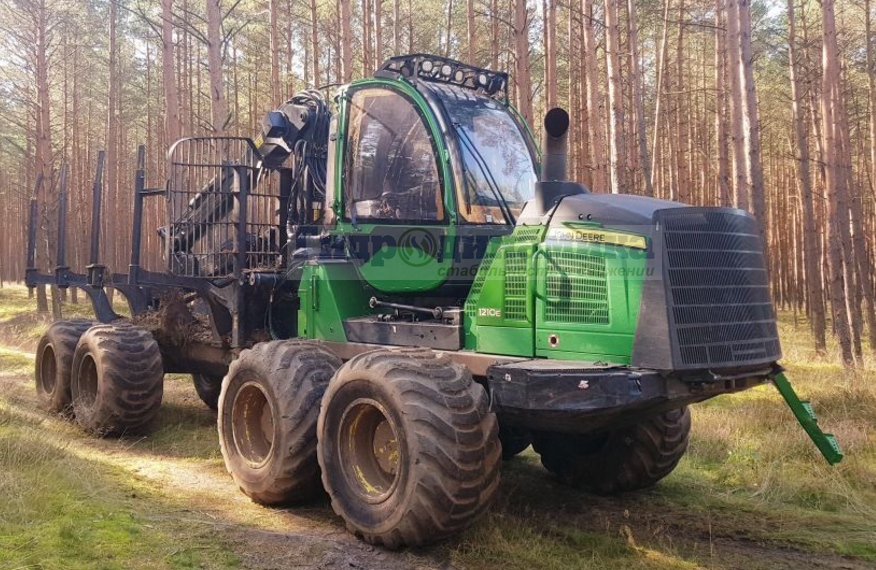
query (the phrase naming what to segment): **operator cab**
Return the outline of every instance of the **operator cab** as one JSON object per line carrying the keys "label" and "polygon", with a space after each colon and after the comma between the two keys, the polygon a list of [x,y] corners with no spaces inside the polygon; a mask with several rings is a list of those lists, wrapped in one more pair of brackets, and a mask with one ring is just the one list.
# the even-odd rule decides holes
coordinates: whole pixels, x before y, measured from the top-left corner
{"label": "operator cab", "polygon": [[516,116],[506,98],[507,76],[433,56],[416,55],[390,59],[374,77],[356,82],[341,91],[338,99],[340,108],[333,131],[330,170],[336,170],[336,186],[326,199],[336,216],[329,219],[334,234],[346,236],[348,256],[357,260],[360,275],[379,292],[391,294],[423,293],[465,296],[491,238],[510,233],[527,200],[531,199],[537,179],[537,150],[524,124]]}

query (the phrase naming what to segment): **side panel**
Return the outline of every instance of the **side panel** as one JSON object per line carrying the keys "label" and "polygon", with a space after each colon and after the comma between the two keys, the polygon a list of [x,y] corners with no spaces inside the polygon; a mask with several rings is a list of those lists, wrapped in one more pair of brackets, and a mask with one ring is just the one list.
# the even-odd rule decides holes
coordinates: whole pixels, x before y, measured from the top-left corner
{"label": "side panel", "polygon": [[373,224],[359,224],[352,234],[347,236],[348,255],[359,262],[357,266],[362,279],[379,291],[386,293],[413,293],[434,290],[446,281],[453,265],[453,247],[456,231],[455,226],[392,226]]}
{"label": "side panel", "polygon": [[646,250],[603,244],[571,244],[549,240],[540,246],[537,269],[535,350],[536,356],[569,360],[590,360],[629,365],[632,353],[643,283],[647,270]]}
{"label": "side panel", "polygon": [[299,290],[300,304],[298,315],[299,337],[343,342],[347,340],[343,324],[344,319],[368,314],[368,296],[362,285],[359,275],[352,263],[341,261],[306,265],[303,269]]}
{"label": "side panel", "polygon": [[465,305],[466,347],[484,353],[520,356],[534,356],[535,308],[533,293],[535,289],[538,245],[544,234],[544,226],[518,226],[510,236],[493,239],[482,262]]}

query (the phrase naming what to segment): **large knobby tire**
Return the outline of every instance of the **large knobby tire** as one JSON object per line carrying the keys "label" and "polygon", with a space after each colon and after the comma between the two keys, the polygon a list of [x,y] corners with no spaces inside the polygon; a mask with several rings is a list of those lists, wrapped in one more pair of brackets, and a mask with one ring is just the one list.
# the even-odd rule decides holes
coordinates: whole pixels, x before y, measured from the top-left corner
{"label": "large knobby tire", "polygon": [[140,432],[148,427],[157,414],[161,404],[163,393],[163,364],[158,345],[150,332],[143,328],[127,323],[94,325],[80,339],[73,358],[71,383],[71,393],[74,413],[79,426],[98,436]]}
{"label": "large knobby tire", "polygon": [[48,412],[67,414],[71,412],[71,373],[74,354],[79,338],[95,323],[84,319],[55,321],[41,337],[36,351],[35,366],[36,389],[39,405]]}
{"label": "large knobby tire", "polygon": [[336,513],[344,519],[349,530],[367,542],[393,548],[422,545],[440,540],[463,530],[488,507],[498,486],[501,453],[496,416],[490,411],[486,390],[474,382],[469,371],[443,355],[424,349],[382,349],[354,357],[339,370],[325,394],[319,419],[319,457],[323,483]]}
{"label": "large knobby tire", "polygon": [[326,387],[341,363],[335,354],[320,344],[312,341],[286,340],[260,343],[242,353],[232,364],[223,382],[219,403],[218,427],[222,452],[226,467],[241,490],[254,501],[261,504],[299,503],[317,496],[321,490],[317,454],[317,425],[320,403]]}
{"label": "large knobby tire", "polygon": [[565,483],[601,494],[613,494],[645,488],[653,485],[671,473],[684,454],[688,446],[691,418],[687,407],[667,412],[644,420],[631,426],[594,436],[584,436],[538,433],[534,435],[533,448],[540,454],[543,466]]}
{"label": "large knobby tire", "polygon": [[214,411],[218,411],[218,404],[222,385],[223,377],[201,374],[192,374],[193,383],[197,394],[203,403],[209,408]]}

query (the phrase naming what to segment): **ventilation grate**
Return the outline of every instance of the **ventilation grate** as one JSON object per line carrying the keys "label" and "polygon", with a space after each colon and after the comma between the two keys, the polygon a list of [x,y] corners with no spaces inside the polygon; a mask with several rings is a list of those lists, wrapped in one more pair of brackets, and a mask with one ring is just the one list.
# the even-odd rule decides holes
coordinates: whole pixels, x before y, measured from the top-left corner
{"label": "ventilation grate", "polygon": [[665,273],[669,286],[670,324],[683,366],[709,368],[778,360],[781,356],[774,311],[770,297],[768,278],[759,231],[755,220],[748,215],[725,211],[704,211],[691,208],[684,211],[664,211],[659,214],[664,229]]}
{"label": "ventilation grate", "polygon": [[[498,240],[494,239],[484,256],[479,267],[478,272],[474,280],[465,304],[465,312],[467,317],[474,319],[477,315],[479,297],[496,256],[500,247],[506,245],[513,245],[525,243],[536,243],[541,241],[546,226],[517,226],[510,235],[502,237]],[[524,298],[523,316],[525,320],[525,300]],[[508,315],[506,306],[505,314]]]}
{"label": "ventilation grate", "polygon": [[526,321],[526,313],[527,277],[526,273],[528,256],[526,251],[517,251],[504,249],[505,271],[504,319]]}
{"label": "ventilation grate", "polygon": [[546,290],[545,321],[557,323],[594,324],[606,325],[610,323],[608,291],[606,275],[606,262],[604,258],[587,254],[561,251],[550,251],[546,261]]}

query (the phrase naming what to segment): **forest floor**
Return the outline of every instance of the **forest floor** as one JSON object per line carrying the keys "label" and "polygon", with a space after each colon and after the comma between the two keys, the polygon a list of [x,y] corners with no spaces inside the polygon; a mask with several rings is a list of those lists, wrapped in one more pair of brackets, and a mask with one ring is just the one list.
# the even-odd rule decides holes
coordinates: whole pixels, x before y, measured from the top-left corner
{"label": "forest floor", "polygon": [[[368,546],[347,534],[325,499],[299,509],[260,508],[238,492],[224,468],[216,438],[215,416],[200,403],[187,376],[170,376],[166,384],[165,401],[155,431],[146,437],[98,440],[87,437],[73,425],[37,410],[32,375],[33,348],[45,322],[34,316],[25,288],[7,285],[0,294],[0,570],[51,569],[304,568],[395,569],[700,569],[851,569],[876,568],[876,361],[848,376],[833,357],[817,358],[804,322],[795,326],[793,314],[781,313],[781,331],[789,377],[802,395],[811,398],[824,426],[837,435],[848,457],[833,469],[820,458],[773,387],[765,386],[695,406],[690,450],[676,471],[652,490],[613,498],[597,497],[565,488],[549,478],[531,449],[505,465],[499,497],[489,514],[455,540],[427,549],[392,552]],[[68,305],[67,313],[80,314],[84,308]]]}

